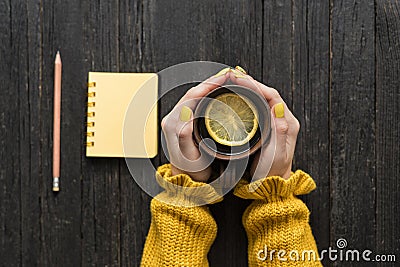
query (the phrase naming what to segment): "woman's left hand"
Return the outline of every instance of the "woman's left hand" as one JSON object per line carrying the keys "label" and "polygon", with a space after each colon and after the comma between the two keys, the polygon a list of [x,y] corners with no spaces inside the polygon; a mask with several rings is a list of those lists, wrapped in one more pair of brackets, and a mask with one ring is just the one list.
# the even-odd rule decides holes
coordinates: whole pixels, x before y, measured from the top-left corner
{"label": "woman's left hand", "polygon": [[251,89],[263,95],[271,108],[271,119],[274,120],[275,128],[272,132],[272,136],[271,140],[276,140],[275,144],[273,142],[261,148],[261,149],[256,155],[250,169],[250,173],[253,179],[261,179],[270,176],[279,176],[288,179],[291,174],[292,162],[296,144],[297,137],[300,127],[299,121],[295,117],[289,109],[277,90],[257,81],[243,71],[236,70],[230,73],[230,79],[237,84]]}

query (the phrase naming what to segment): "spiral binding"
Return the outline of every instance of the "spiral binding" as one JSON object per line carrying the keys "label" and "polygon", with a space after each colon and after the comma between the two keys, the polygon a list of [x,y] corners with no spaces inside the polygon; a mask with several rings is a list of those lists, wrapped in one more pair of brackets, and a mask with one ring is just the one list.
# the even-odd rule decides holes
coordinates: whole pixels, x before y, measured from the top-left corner
{"label": "spiral binding", "polygon": [[[95,101],[91,101],[94,100],[89,98],[93,98],[96,96],[96,92],[94,91],[89,91],[91,88],[95,88],[96,86],[96,82],[90,82],[87,84],[89,93],[87,94],[88,98],[87,107],[88,107],[87,116],[88,120],[86,124],[87,128],[92,128],[95,126],[95,122],[93,121],[89,121],[89,118],[94,118],[95,116],[95,111],[94,111],[90,108],[94,108],[95,106]],[[95,133],[94,131],[89,131],[89,129],[86,133],[86,137],[94,137]],[[93,147],[95,143],[94,141],[90,141],[88,139],[85,145],[88,147]]]}
{"label": "spiral binding", "polygon": [[86,142],[86,146],[89,147],[93,147],[94,146],[94,142],[92,141],[90,142]]}

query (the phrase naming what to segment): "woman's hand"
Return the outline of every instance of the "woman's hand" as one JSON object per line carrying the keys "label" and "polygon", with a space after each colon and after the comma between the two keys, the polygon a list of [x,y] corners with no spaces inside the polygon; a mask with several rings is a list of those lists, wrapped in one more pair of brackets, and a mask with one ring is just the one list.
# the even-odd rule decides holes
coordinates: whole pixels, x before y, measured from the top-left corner
{"label": "woman's hand", "polygon": [[300,125],[298,121],[291,112],[281,97],[278,91],[255,80],[250,76],[245,73],[243,69],[237,67],[236,71],[230,72],[230,79],[237,84],[254,90],[264,96],[271,108],[271,115],[275,125],[275,131],[272,131],[272,136],[271,140],[276,140],[275,147],[273,142],[262,148],[256,155],[250,169],[250,173],[253,179],[261,179],[270,176],[280,176],[286,179],[290,177],[291,173],[292,161],[295,149],[297,137],[300,127]]}
{"label": "woman's hand", "polygon": [[211,174],[211,169],[210,165],[213,159],[208,156],[201,154],[192,137],[193,129],[193,111],[196,107],[199,100],[213,90],[225,83],[229,75],[228,68],[220,71],[217,75],[211,77],[200,84],[190,89],[180,100],[175,106],[171,112],[162,119],[161,125],[165,138],[168,150],[169,157],[172,167],[171,166],[172,175],[183,174],[189,174],[193,180],[197,181],[206,182],[209,178]]}

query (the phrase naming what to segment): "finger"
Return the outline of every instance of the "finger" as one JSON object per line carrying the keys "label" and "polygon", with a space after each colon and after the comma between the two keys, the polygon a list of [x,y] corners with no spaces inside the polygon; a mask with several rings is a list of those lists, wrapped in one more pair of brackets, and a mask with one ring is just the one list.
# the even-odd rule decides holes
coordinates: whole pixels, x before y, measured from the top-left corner
{"label": "finger", "polygon": [[299,133],[300,125],[297,119],[295,118],[292,120],[288,120],[289,126],[288,136],[287,143],[287,151],[289,156],[293,157],[296,145],[298,133]]}
{"label": "finger", "polygon": [[[176,119],[170,113],[162,119],[161,126],[162,131],[163,133],[162,138],[164,138],[167,151],[165,151],[164,142],[162,142],[164,151],[166,155],[173,155],[177,153],[177,148],[179,151],[179,141],[175,132]],[[170,158],[167,160],[172,161]]]}
{"label": "finger", "polygon": [[[265,145],[264,145],[259,153],[257,153],[250,170],[252,174],[252,182],[256,180],[265,178],[269,174],[273,164],[276,159],[277,153],[276,154],[277,149],[276,148],[277,144],[276,137],[276,131],[272,131],[269,142]],[[274,117],[271,113],[271,127],[275,130],[275,122]],[[254,161],[257,159],[259,161]]]}
{"label": "finger", "polygon": [[282,98],[277,90],[271,87],[269,87],[254,79],[250,76],[242,73],[238,75],[234,71],[230,73],[230,79],[237,84],[250,89],[254,90],[264,96],[268,102],[271,108],[275,105],[282,102],[285,106],[285,116],[289,123],[297,124],[297,120],[288,107]]}
{"label": "finger", "polygon": [[234,71],[232,71],[229,78],[235,83],[239,85],[253,90],[263,95],[268,102],[270,106],[271,107],[276,104],[282,102],[283,102],[283,100],[277,90],[271,87],[269,87],[260,82],[259,82],[248,75],[240,74]]}
{"label": "finger", "polygon": [[[165,136],[169,150],[171,149],[176,152],[178,148],[179,142],[179,136],[180,132],[185,124],[192,119],[192,110],[188,107],[186,105],[189,101],[175,106],[171,112],[166,116],[162,119],[161,126]],[[188,133],[184,132],[185,133],[188,135]]]}
{"label": "finger", "polygon": [[174,110],[163,119],[163,130],[169,156],[169,162],[177,168],[186,172],[198,172],[206,169],[211,164],[213,159],[204,154],[200,153],[200,152],[192,137],[193,127],[193,117],[192,110],[186,106],[181,106],[174,108]]}
{"label": "finger", "polygon": [[176,126],[176,132],[178,136],[179,144],[180,149],[183,155],[187,155],[187,158],[193,160],[197,159],[200,155],[192,136],[193,130],[193,114],[191,109],[187,106],[183,106],[180,115],[180,119]]}
{"label": "finger", "polygon": [[276,140],[276,154],[277,160],[285,162],[287,161],[287,140],[288,136],[289,126],[288,122],[285,117],[285,106],[282,102],[273,106],[272,110],[273,118],[275,122]]}
{"label": "finger", "polygon": [[[225,83],[229,76],[230,68],[227,68],[220,71],[220,72],[204,81],[198,85],[189,89],[183,97],[179,100],[178,104],[189,100],[198,99],[205,96],[206,95],[213,90],[221,86]],[[223,75],[219,75],[225,71],[227,72]],[[194,107],[190,105],[190,108],[194,109]]]}
{"label": "finger", "polygon": [[300,125],[298,121],[284,102],[279,103],[275,105],[275,106],[279,105],[279,109],[280,109],[281,105],[279,104],[283,103],[283,111],[279,110],[278,111],[278,113],[282,113],[282,115],[286,120],[288,126],[287,135],[287,141],[292,143],[296,143],[297,137],[299,131]]}

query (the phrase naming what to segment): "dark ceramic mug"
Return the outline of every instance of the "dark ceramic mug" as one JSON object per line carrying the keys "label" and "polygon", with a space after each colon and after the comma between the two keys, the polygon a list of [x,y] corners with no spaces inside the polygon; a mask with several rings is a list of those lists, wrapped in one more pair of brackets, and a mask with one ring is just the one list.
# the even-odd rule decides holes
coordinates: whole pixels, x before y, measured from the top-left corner
{"label": "dark ceramic mug", "polygon": [[[225,85],[212,91],[200,100],[194,112],[194,128],[193,132],[195,141],[203,151],[210,155],[214,156],[218,159],[223,160],[238,160],[247,158],[269,142],[271,135],[271,121],[270,108],[263,96],[253,90],[236,85]],[[214,141],[208,132],[205,123],[205,116],[206,108],[213,99],[224,93],[233,93],[243,97],[246,101],[250,101],[256,109],[258,114],[258,128],[255,134],[246,144],[238,146],[227,146]]]}

